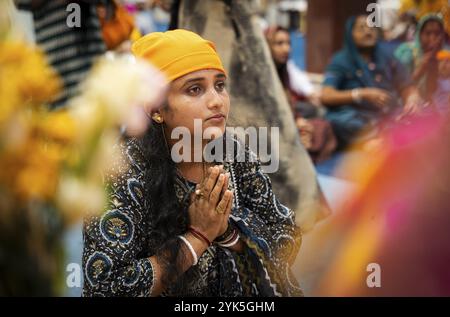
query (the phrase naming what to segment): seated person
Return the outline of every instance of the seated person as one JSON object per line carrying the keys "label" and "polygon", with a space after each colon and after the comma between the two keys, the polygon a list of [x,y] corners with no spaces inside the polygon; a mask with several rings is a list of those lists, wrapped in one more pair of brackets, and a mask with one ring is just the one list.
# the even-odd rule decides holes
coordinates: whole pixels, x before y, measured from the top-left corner
{"label": "seated person", "polygon": [[431,14],[423,17],[419,22],[415,37],[415,41],[402,44],[395,50],[395,55],[398,59],[412,75],[413,82],[417,87],[422,98],[426,101],[431,102],[433,94],[436,93],[438,76],[438,61],[436,57],[437,52],[445,48],[445,36],[446,36],[443,19],[439,15]]}
{"label": "seated person", "polygon": [[[348,19],[346,28],[344,48],[333,56],[331,63],[327,67],[320,101],[328,108],[326,117],[331,123],[338,140],[338,146],[341,150],[350,144],[359,141],[364,142],[377,137],[378,124],[381,119],[393,118],[401,113],[415,112],[419,109],[420,98],[405,69],[396,59],[382,50],[378,42],[378,29],[370,27],[366,24],[367,15],[362,15]],[[402,99],[405,103],[404,109],[401,108]]]}
{"label": "seated person", "polygon": [[[232,134],[225,131],[230,108],[230,99],[226,87],[227,75],[213,43],[190,31],[177,29],[164,32],[154,32],[143,37],[133,44],[132,51],[135,56],[146,60],[163,73],[169,82],[162,108],[147,112],[152,121],[146,133],[139,137],[123,137],[116,146],[121,153],[105,179],[108,190],[108,200],[104,213],[87,217],[84,223],[84,240],[83,263],[84,279],[83,296],[169,296],[173,297],[300,296],[302,292],[292,274],[291,266],[297,255],[301,240],[301,230],[295,224],[295,213],[280,203],[273,193],[270,179],[261,169],[261,163],[251,151]],[[216,140],[237,146],[224,146],[222,156],[210,163],[207,147]],[[189,140],[200,137],[200,147],[188,142],[181,148],[175,149],[181,140],[173,134],[180,129],[188,130]],[[194,131],[194,124],[201,122],[200,131]],[[185,150],[188,157],[178,156]],[[208,139],[205,131],[210,131]]]}
{"label": "seated person", "polygon": [[316,163],[322,161],[328,158],[335,149],[337,143],[330,124],[322,118],[318,118],[320,101],[319,92],[316,90],[306,74],[296,67],[294,63],[289,59],[291,46],[290,41],[290,35],[288,30],[279,26],[267,28],[265,33],[276,69],[291,107],[300,135],[301,142],[308,151],[312,159]]}

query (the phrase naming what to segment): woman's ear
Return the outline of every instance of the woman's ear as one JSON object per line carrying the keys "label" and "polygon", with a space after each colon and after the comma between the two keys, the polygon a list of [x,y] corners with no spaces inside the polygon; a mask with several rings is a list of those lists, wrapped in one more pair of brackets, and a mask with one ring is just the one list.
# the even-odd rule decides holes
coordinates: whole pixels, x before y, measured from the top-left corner
{"label": "woman's ear", "polygon": [[151,113],[151,117],[154,122],[155,120],[155,122],[160,124],[164,122],[164,120],[160,112],[161,111],[155,111]]}

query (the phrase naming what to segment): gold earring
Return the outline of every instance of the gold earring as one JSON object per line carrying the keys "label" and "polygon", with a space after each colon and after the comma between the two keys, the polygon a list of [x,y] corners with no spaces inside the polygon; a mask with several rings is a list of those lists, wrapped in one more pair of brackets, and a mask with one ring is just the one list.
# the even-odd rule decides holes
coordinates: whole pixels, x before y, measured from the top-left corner
{"label": "gold earring", "polygon": [[153,120],[158,123],[162,123],[163,121],[163,119],[161,115],[157,113],[155,113],[152,117]]}

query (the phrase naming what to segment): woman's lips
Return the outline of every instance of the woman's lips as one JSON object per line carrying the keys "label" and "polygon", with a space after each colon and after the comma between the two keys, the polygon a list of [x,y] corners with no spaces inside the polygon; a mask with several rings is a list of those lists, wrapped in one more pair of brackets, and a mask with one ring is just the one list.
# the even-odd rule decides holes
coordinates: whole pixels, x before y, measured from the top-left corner
{"label": "woman's lips", "polygon": [[211,121],[215,123],[220,123],[224,121],[225,120],[225,116],[221,114],[219,114],[208,118],[206,121]]}

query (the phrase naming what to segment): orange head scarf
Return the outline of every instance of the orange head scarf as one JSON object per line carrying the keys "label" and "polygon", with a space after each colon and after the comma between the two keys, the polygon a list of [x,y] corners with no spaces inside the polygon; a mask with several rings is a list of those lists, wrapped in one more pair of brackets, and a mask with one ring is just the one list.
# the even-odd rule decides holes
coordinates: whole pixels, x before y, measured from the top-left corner
{"label": "orange head scarf", "polygon": [[204,39],[195,33],[181,29],[171,30],[171,31],[151,33],[141,38],[134,43],[132,47],[132,51],[135,56],[145,59],[165,74],[168,81],[170,82],[182,76],[195,71],[206,69],[216,69],[226,73],[213,43]]}

